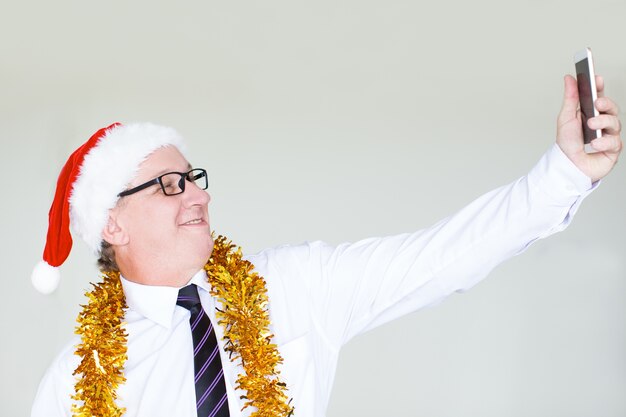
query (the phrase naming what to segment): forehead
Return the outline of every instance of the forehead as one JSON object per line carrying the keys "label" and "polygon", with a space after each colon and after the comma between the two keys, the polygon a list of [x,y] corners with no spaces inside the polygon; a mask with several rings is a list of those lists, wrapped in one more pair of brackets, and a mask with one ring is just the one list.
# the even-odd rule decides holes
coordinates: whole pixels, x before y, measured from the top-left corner
{"label": "forehead", "polygon": [[176,147],[172,146],[166,146],[157,149],[148,156],[140,165],[134,182],[146,181],[151,179],[164,173],[173,171],[182,172],[186,171],[191,168],[190,164]]}

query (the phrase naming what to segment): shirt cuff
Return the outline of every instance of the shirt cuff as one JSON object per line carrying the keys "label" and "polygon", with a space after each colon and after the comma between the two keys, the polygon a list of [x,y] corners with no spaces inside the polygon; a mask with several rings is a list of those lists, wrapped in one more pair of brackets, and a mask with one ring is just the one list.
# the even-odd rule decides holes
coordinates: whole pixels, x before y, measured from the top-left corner
{"label": "shirt cuff", "polygon": [[536,189],[549,204],[564,208],[564,214],[562,222],[545,231],[539,238],[542,238],[563,230],[569,225],[584,199],[599,185],[601,181],[591,182],[590,178],[581,171],[562,151],[556,142],[543,156],[527,176],[531,189]]}
{"label": "shirt cuff", "polygon": [[533,186],[537,186],[546,194],[556,201],[554,203],[562,203],[565,205],[570,205],[581,197],[585,197],[587,195],[599,185],[600,181],[592,183],[590,178],[585,174],[567,157],[556,143],[543,155],[540,160],[530,172],[528,176],[529,181]]}

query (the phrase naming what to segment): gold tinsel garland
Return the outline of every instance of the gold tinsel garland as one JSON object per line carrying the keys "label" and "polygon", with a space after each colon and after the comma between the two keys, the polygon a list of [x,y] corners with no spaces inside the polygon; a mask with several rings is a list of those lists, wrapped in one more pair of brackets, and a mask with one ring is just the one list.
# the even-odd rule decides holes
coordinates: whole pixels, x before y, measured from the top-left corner
{"label": "gold tinsel garland", "polygon": [[125,381],[123,369],[127,356],[127,334],[123,326],[124,309],[127,308],[121,283],[118,273],[111,272],[103,275],[103,282],[94,285],[94,289],[86,294],[89,300],[88,304],[84,306],[77,319],[78,325],[75,332],[81,336],[81,341],[75,354],[83,358],[73,375],[81,374],[82,376],[75,385],[75,394],[72,399],[83,402],[80,406],[72,405],[72,412],[75,417],[121,417],[126,410],[117,406],[115,402],[117,397],[116,392],[118,386]]}
{"label": "gold tinsel garland", "polygon": [[[219,323],[224,329],[225,350],[229,353],[231,361],[240,359],[244,372],[238,376],[236,388],[246,392],[241,398],[246,400],[242,409],[249,407],[257,408],[250,417],[272,417],[289,416],[293,414],[293,408],[285,395],[286,385],[280,381],[276,367],[283,362],[275,344],[271,343],[272,335],[269,331],[268,297],[264,279],[255,272],[251,263],[242,259],[241,249],[237,248],[223,236],[217,236],[210,260],[205,267],[208,280],[212,287],[211,294],[216,297],[222,308],[216,312]],[[83,405],[73,405],[72,410],[75,417],[120,417],[126,411],[115,404],[117,387],[124,382],[123,367],[127,358],[126,353],[127,336],[122,323],[126,306],[125,299],[118,272],[105,273],[102,283],[94,285],[94,290],[85,294],[89,299],[77,319],[79,325],[75,332],[81,335],[81,342],[75,353],[83,358],[74,374],[82,374],[75,386],[76,393],[72,397]]]}
{"label": "gold tinsel garland", "polygon": [[250,417],[263,417],[290,416],[294,412],[284,392],[287,386],[279,380],[277,367],[282,361],[275,344],[271,343],[272,335],[269,330],[268,297],[264,279],[255,272],[251,263],[242,259],[241,248],[236,249],[225,237],[219,236],[216,240],[209,263],[205,267],[209,283],[212,287],[211,293],[223,307],[216,312],[218,323],[224,327],[225,350],[230,354],[231,360],[240,359],[244,372],[238,376],[236,388],[246,391],[244,409],[251,406],[257,409]]}

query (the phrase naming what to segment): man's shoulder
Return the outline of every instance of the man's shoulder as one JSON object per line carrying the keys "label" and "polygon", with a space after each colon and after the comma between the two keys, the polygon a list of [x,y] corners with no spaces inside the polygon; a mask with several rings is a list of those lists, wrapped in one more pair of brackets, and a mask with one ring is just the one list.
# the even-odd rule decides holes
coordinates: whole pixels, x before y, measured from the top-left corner
{"label": "man's shoulder", "polygon": [[80,362],[80,358],[75,353],[77,347],[80,342],[80,337],[74,335],[70,341],[66,343],[54,359],[47,372],[48,373],[54,373],[60,376],[71,376]]}
{"label": "man's shoulder", "polygon": [[73,374],[81,359],[74,354],[77,345],[80,341],[80,337],[76,336],[66,344],[55,358],[44,375],[40,383],[33,405],[31,413],[31,417],[40,417],[63,416],[67,415],[71,406],[71,397],[76,378]]}
{"label": "man's shoulder", "polygon": [[331,249],[330,245],[322,241],[306,241],[299,244],[286,244],[274,247],[264,249],[256,253],[244,255],[244,259],[252,263],[257,270],[264,270],[269,267],[278,265],[293,266],[299,266],[317,257],[322,253]]}

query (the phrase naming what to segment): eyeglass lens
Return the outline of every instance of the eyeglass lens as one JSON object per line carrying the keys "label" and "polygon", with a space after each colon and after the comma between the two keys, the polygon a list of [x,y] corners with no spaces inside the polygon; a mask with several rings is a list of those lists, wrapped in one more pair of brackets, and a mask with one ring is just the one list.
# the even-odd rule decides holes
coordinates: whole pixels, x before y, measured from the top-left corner
{"label": "eyeglass lens", "polygon": [[202,169],[194,169],[186,173],[182,174],[178,173],[168,173],[161,176],[160,179],[161,185],[163,190],[166,195],[176,195],[184,192],[185,188],[185,181],[188,180],[195,183],[200,189],[208,189],[208,182],[206,172]]}

